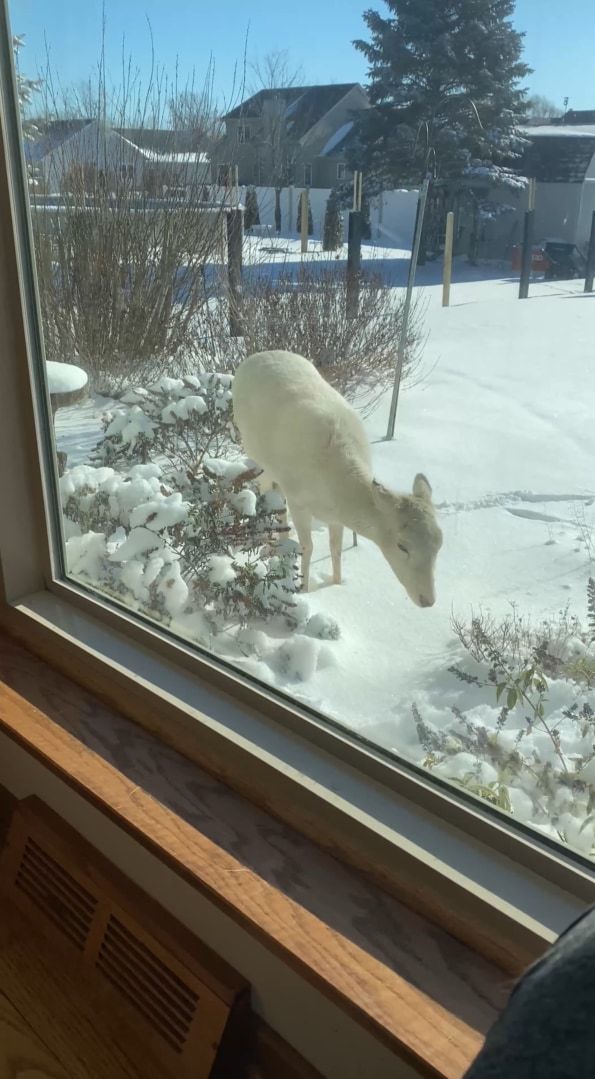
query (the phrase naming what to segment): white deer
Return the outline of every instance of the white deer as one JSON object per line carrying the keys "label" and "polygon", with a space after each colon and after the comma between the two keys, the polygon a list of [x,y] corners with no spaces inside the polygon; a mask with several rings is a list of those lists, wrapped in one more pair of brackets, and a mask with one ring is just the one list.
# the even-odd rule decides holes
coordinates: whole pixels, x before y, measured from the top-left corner
{"label": "white deer", "polygon": [[322,377],[312,363],[299,355],[279,350],[253,354],[239,365],[233,383],[233,413],[246,452],[264,470],[258,481],[264,490],[275,483],[284,493],[302,550],[303,591],[308,591],[312,549],[311,526],[313,516],[328,524],[334,584],[340,584],[343,526],[375,542],[414,603],[425,608],[435,603],[434,564],[443,538],[435,518],[430,486],[423,474],[416,475],[411,494],[395,494],[373,479],[370,444],[358,415]]}

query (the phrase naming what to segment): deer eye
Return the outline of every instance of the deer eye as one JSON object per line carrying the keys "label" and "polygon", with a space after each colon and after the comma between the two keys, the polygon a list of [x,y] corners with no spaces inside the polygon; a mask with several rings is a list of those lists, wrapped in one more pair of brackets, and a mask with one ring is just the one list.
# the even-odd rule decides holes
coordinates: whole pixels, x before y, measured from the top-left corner
{"label": "deer eye", "polygon": [[398,547],[401,551],[407,555],[409,555],[409,551],[407,547],[400,543],[399,542]]}

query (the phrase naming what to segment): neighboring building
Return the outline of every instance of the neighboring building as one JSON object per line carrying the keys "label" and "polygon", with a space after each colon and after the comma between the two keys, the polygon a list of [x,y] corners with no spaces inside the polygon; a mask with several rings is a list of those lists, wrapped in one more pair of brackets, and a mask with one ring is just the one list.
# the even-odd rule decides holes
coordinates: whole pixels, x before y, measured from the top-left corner
{"label": "neighboring building", "polygon": [[210,163],[208,155],[195,147],[191,133],[162,130],[114,129],[95,120],[49,122],[42,126],[38,136],[25,144],[26,158],[37,174],[39,186],[49,193],[56,194],[76,187],[90,193],[103,183],[109,187],[116,175],[130,183],[131,189],[161,196],[165,188],[181,189],[210,184]]}
{"label": "neighboring building", "polygon": [[536,240],[550,239],[582,244],[588,240],[591,227],[592,212],[595,208],[595,113],[585,113],[586,117],[592,117],[591,123],[576,124],[562,123],[528,128],[524,131],[531,142],[525,154],[522,170],[525,175],[536,180],[535,224],[534,233]]}
{"label": "neighboring building", "polygon": [[217,151],[221,160],[237,165],[240,184],[280,187],[289,185],[332,188],[350,178],[346,155],[353,126],[354,114],[369,107],[367,95],[358,83],[261,90],[223,117],[225,124],[225,136]]}

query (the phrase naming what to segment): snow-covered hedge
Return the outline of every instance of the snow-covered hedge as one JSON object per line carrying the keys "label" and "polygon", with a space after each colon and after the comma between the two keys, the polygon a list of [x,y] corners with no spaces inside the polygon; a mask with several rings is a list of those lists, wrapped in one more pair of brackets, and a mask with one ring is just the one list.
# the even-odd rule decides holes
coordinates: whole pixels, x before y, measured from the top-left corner
{"label": "snow-covered hedge", "polygon": [[[299,585],[297,543],[289,538],[283,498],[276,491],[260,492],[257,482],[258,470],[241,455],[234,440],[231,416],[231,376],[211,374],[181,379],[161,378],[157,383],[127,391],[104,419],[105,436],[96,449],[94,465],[80,465],[64,473],[60,481],[68,572],[198,644],[238,657],[258,657],[292,681],[309,678],[318,665],[328,661],[328,647],[317,642],[338,637],[336,623],[319,615],[310,618],[306,602],[296,595]],[[273,628],[273,639],[264,631]]]}

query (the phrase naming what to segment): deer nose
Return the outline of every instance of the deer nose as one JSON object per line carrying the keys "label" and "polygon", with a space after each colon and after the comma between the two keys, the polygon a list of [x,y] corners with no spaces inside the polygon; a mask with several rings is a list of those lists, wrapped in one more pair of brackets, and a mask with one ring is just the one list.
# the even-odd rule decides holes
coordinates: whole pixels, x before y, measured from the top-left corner
{"label": "deer nose", "polygon": [[431,607],[434,603],[434,599],[428,599],[425,595],[420,595],[419,600],[420,606],[423,608]]}

